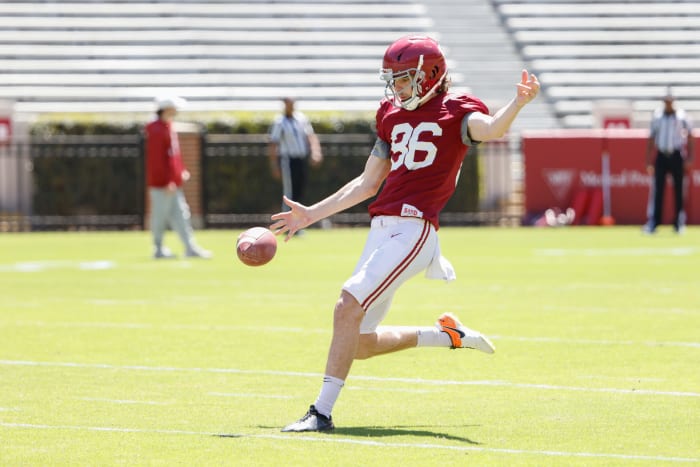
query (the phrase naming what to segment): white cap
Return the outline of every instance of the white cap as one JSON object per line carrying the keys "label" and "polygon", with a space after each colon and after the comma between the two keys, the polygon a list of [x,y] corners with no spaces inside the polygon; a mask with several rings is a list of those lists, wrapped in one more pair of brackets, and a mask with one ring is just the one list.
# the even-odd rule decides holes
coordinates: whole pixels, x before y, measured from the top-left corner
{"label": "white cap", "polygon": [[169,108],[173,108],[179,110],[183,108],[186,104],[186,100],[182,98],[175,96],[162,96],[155,98],[156,110],[160,111]]}
{"label": "white cap", "polygon": [[672,90],[672,89],[669,85],[666,89],[666,92],[663,99],[665,101],[672,101],[674,100],[674,96]]}

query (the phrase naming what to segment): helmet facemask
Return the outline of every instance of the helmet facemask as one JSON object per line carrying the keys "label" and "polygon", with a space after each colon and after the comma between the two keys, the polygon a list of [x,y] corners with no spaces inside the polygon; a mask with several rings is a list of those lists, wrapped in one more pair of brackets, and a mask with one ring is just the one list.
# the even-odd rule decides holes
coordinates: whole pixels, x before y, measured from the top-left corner
{"label": "helmet facemask", "polygon": [[[421,102],[420,95],[421,84],[426,74],[421,69],[423,62],[423,57],[421,54],[417,67],[394,72],[392,69],[383,68],[380,73],[380,78],[386,82],[385,92],[385,96],[394,106],[403,108],[410,111],[415,110]],[[401,99],[400,94],[396,89],[395,85],[395,81],[406,77],[410,77],[411,97],[404,100]]]}
{"label": "helmet facemask", "polygon": [[[414,110],[426,101],[433,96],[444,80],[446,72],[427,93],[421,96],[422,85],[425,78],[425,72],[421,69],[423,65],[423,55],[420,55],[416,68],[411,68],[399,71],[394,74],[393,69],[383,68],[380,73],[380,78],[386,82],[385,92],[385,96],[395,107],[399,107],[410,111]],[[396,89],[395,84],[396,80],[401,79],[406,77],[410,77],[411,97],[401,100],[400,94]]]}

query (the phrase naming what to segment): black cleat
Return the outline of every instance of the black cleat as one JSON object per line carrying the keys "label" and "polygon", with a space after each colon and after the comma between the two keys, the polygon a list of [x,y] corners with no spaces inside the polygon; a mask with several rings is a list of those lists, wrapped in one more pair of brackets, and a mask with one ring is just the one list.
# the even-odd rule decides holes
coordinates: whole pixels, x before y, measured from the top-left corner
{"label": "black cleat", "polygon": [[326,432],[331,431],[335,428],[331,416],[327,417],[317,412],[315,406],[311,405],[308,411],[301,419],[285,427],[280,431],[285,432],[308,432],[312,431],[319,432]]}

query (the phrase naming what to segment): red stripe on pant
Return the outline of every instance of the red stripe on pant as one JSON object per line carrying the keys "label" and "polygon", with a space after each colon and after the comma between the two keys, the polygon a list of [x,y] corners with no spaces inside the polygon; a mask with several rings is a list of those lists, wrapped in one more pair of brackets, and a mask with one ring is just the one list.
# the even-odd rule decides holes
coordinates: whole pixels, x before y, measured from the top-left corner
{"label": "red stripe on pant", "polygon": [[429,232],[429,222],[424,221],[423,231],[422,231],[418,241],[409,253],[378,287],[375,291],[370,294],[361,305],[363,309],[367,310],[373,303],[379,295],[381,295],[411,263],[419,253],[427,240]]}

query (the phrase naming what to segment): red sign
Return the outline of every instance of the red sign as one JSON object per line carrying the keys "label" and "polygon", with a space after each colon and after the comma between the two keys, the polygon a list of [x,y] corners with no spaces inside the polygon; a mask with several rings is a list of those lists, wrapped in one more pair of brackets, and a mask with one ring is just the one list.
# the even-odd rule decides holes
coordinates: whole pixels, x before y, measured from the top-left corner
{"label": "red sign", "polygon": [[12,130],[11,119],[6,117],[0,117],[0,144],[5,144],[11,141],[12,134]]}
{"label": "red sign", "polygon": [[602,127],[606,129],[627,129],[631,128],[631,124],[630,117],[604,117],[602,121]]}
{"label": "red sign", "polygon": [[[523,136],[523,154],[525,166],[525,208],[528,216],[536,216],[551,208],[563,210],[579,203],[583,193],[594,192],[593,198],[599,199],[603,186],[602,164],[604,154],[609,154],[610,170],[609,182],[611,214],[617,224],[645,224],[647,216],[651,178],[646,172],[645,159],[648,136],[648,130],[565,130],[525,132]],[[685,206],[688,224],[700,224],[700,133],[695,132],[696,142],[694,164],[687,177],[688,187]],[[664,205],[664,223],[670,223],[674,213],[672,183],[669,176]]]}

